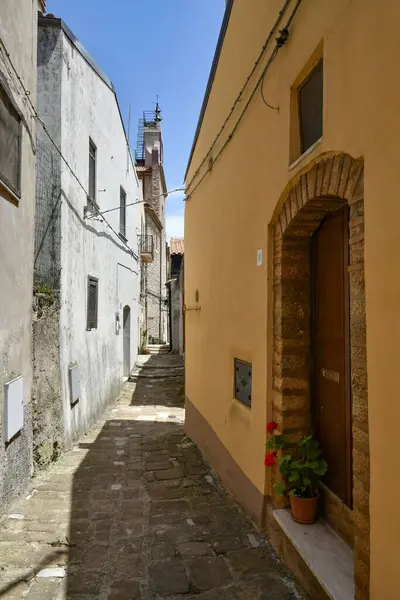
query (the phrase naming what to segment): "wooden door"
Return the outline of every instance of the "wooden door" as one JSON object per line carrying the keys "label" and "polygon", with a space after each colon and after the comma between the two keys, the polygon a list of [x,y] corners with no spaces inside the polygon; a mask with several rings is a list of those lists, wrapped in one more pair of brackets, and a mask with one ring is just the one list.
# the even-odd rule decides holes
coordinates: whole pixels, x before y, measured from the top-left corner
{"label": "wooden door", "polygon": [[313,294],[313,358],[312,362],[314,423],[315,432],[328,464],[328,471],[323,481],[337,496],[350,506],[352,485],[351,464],[351,403],[349,377],[349,299],[348,266],[349,260],[348,237],[348,208],[346,207],[326,217],[313,237],[312,252]]}

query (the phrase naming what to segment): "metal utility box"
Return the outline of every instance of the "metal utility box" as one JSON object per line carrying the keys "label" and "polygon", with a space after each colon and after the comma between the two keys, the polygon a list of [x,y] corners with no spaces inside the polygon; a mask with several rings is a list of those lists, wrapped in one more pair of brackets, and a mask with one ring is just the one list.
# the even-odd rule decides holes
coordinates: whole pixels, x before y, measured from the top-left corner
{"label": "metal utility box", "polygon": [[74,364],[69,367],[70,398],[70,404],[72,405],[76,403],[80,399],[81,395],[81,386],[80,379],[81,375],[80,371],[80,367],[78,364]]}
{"label": "metal utility box", "polygon": [[21,376],[9,382],[5,383],[4,390],[4,435],[6,444],[23,428],[24,422],[24,392],[23,377]]}

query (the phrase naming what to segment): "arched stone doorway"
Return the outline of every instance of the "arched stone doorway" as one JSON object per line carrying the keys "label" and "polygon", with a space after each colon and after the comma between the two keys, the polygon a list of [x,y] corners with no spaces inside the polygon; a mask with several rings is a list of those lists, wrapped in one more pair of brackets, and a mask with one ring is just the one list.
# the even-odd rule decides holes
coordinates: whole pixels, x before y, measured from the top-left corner
{"label": "arched stone doorway", "polygon": [[[364,271],[364,195],[363,188],[364,172],[362,159],[355,160],[348,155],[331,153],[320,157],[302,173],[295,177],[282,196],[274,219],[273,276],[274,309],[273,328],[273,419],[278,422],[281,432],[295,440],[300,436],[314,430],[313,404],[315,400],[312,385],[311,364],[314,360],[312,343],[314,322],[312,292],[314,286],[312,272],[312,250],[317,231],[330,215],[337,214],[348,206],[348,230],[345,235],[348,240],[347,318],[348,333],[347,337],[349,394],[349,456],[352,487],[347,506],[326,488],[323,495],[326,517],[345,540],[355,549],[355,567],[356,598],[368,598],[369,578],[369,485],[370,481],[367,386],[366,327]],[[273,480],[280,476],[275,470]]]}

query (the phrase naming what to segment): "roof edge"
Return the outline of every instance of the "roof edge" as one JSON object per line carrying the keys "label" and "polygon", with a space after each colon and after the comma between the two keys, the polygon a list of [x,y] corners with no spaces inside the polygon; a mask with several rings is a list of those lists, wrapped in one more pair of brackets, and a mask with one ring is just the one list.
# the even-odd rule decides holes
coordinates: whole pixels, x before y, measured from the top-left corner
{"label": "roof edge", "polygon": [[69,39],[70,41],[93,70],[114,93],[115,89],[111,81],[98,65],[83,45],[67,25],[61,18],[46,16],[39,16],[39,26],[52,26],[61,28]]}
{"label": "roof edge", "polygon": [[215,77],[219,62],[221,52],[228,26],[233,6],[234,0],[227,0],[223,21],[221,27],[213,60],[203,100],[197,125],[184,177],[185,181],[187,176],[193,157],[204,118],[208,103]]}
{"label": "roof edge", "polygon": [[122,126],[123,131],[129,152],[131,164],[135,175],[136,183],[139,183],[134,161],[132,155],[127,133],[122,115],[121,109],[115,87],[111,81],[99,66],[76,36],[61,18],[45,16],[39,16],[38,24],[45,27],[50,26],[59,27],[64,33],[86,62],[111,91],[114,95]]}

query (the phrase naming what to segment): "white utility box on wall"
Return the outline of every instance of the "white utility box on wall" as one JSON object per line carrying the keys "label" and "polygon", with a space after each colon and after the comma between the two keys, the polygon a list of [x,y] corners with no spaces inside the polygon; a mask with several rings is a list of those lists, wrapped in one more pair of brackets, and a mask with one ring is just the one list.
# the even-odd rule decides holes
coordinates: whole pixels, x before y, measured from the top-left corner
{"label": "white utility box on wall", "polygon": [[24,392],[23,377],[21,376],[9,382],[5,383],[4,396],[5,400],[4,409],[4,434],[6,443],[10,441],[23,427],[24,423]]}
{"label": "white utility box on wall", "polygon": [[80,372],[80,366],[77,363],[70,365],[69,369],[70,391],[70,404],[72,405],[76,403],[80,399],[81,395]]}

